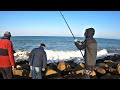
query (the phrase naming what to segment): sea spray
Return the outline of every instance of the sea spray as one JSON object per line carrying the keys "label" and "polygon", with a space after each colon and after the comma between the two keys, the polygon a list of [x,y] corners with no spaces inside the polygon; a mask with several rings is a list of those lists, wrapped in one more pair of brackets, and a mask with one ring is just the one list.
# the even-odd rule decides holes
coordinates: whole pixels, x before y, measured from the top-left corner
{"label": "sea spray", "polygon": [[[57,51],[49,50],[44,50],[46,51],[48,63],[58,62],[62,61],[73,60],[77,63],[80,62],[84,62],[83,56],[81,54],[79,50],[75,51],[64,51],[60,50],[62,51],[59,51],[55,50]],[[29,56],[30,52],[29,51],[17,50],[15,54],[14,53],[15,60],[27,60]],[[107,54],[107,50],[104,49],[97,52],[97,56],[96,60],[98,58],[102,58],[106,56],[107,56],[108,52]],[[83,55],[84,54],[84,50],[82,50]]]}

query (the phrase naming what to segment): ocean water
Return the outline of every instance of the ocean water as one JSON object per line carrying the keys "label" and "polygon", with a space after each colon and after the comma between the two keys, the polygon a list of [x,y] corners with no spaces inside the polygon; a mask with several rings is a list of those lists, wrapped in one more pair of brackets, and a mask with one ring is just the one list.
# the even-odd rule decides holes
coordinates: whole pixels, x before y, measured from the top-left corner
{"label": "ocean water", "polygon": [[[73,39],[74,41],[73,37],[69,37],[55,36],[12,36],[11,40],[13,43],[14,49],[16,52],[15,56],[20,56],[15,59],[17,60],[21,58],[23,59],[27,59],[28,57],[27,53],[30,53],[32,49],[40,46],[40,43],[45,43],[46,45],[45,52],[46,50],[48,60],[58,60],[56,61],[62,60],[66,60],[74,58],[75,59],[76,57],[76,60],[82,60],[83,58],[80,52],[76,47],[74,44]],[[97,48],[98,52],[97,54],[97,58],[105,56],[109,54],[118,53],[120,53],[120,40],[118,39],[109,39],[99,38],[95,38],[97,42]],[[75,37],[79,40],[84,40],[84,37]],[[84,51],[81,52],[84,54]]]}
{"label": "ocean water", "polygon": [[[26,50],[31,51],[33,48],[38,47],[39,47],[40,43],[45,43],[46,45],[46,49],[49,50],[62,51],[60,50],[67,51],[74,50],[78,50],[75,46],[73,41],[73,37],[68,37],[52,36],[15,36],[10,39],[13,41],[14,49],[17,50]],[[106,49],[107,51],[112,52],[120,52],[120,40],[116,39],[107,39],[99,38],[95,38],[97,42],[97,49],[100,50]],[[84,40],[84,37],[77,37],[78,40]]]}

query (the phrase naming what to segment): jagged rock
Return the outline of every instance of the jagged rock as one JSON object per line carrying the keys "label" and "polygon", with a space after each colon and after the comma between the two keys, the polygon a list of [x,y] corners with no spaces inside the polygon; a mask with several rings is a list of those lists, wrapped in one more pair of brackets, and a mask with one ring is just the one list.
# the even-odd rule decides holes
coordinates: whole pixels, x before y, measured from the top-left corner
{"label": "jagged rock", "polygon": [[107,62],[114,62],[111,60],[104,60],[105,64]]}
{"label": "jagged rock", "polygon": [[80,70],[76,71],[76,74],[82,74],[83,76],[84,72],[84,68],[83,70]]}
{"label": "jagged rock", "polygon": [[57,70],[57,63],[49,63],[49,65],[47,65],[47,68],[54,70]]}
{"label": "jagged rock", "polygon": [[47,73],[42,77],[45,79],[62,79],[61,74],[53,70],[49,69],[45,72]]}
{"label": "jagged rock", "polygon": [[95,67],[96,71],[100,73],[101,74],[105,74],[106,72],[106,70],[100,67]]}
{"label": "jagged rock", "polygon": [[103,63],[105,59],[99,59],[95,61],[97,62],[95,63]]}
{"label": "jagged rock", "polygon": [[14,67],[13,74],[16,75],[22,76],[23,74],[22,75],[23,71],[24,70],[18,70],[15,68]]}
{"label": "jagged rock", "polygon": [[[47,69],[43,74],[43,79],[84,79],[84,63],[74,63],[74,60],[69,60],[71,61],[64,61],[56,63],[51,63],[47,64]],[[90,74],[91,79],[120,79],[120,62],[117,61],[120,61],[120,55],[116,55],[114,56],[110,56],[103,59],[100,59],[96,61],[95,69]],[[21,77],[25,76],[27,77],[31,77],[30,70],[29,62],[24,60],[20,61],[18,60],[16,63],[15,69],[14,71],[14,75],[21,76]]]}
{"label": "jagged rock", "polygon": [[27,64],[29,64],[29,61],[26,60],[22,61],[24,60],[19,60],[15,62],[17,66],[18,65]]}
{"label": "jagged rock", "polygon": [[58,73],[54,70],[51,69],[47,70],[45,75],[47,76],[50,75]]}
{"label": "jagged rock", "polygon": [[61,71],[66,70],[70,68],[70,65],[67,63],[63,61],[62,61],[58,64],[57,69],[59,69]]}
{"label": "jagged rock", "polygon": [[105,63],[109,66],[107,67],[114,67],[112,68],[117,67],[117,64],[112,62],[111,62],[107,62],[109,63]]}
{"label": "jagged rock", "polygon": [[24,69],[23,68],[22,76],[24,76],[29,77],[30,75],[29,76],[30,72],[31,71]]}
{"label": "jagged rock", "polygon": [[84,69],[85,65],[83,63],[80,63],[74,68],[78,70]]}
{"label": "jagged rock", "polygon": [[117,67],[118,74],[120,74],[120,62]]}
{"label": "jagged rock", "polygon": [[109,70],[109,72],[113,72],[118,70],[117,69],[110,67]]}
{"label": "jagged rock", "polygon": [[94,71],[93,71],[89,74],[92,76],[96,76],[96,72]]}
{"label": "jagged rock", "polygon": [[116,54],[112,57],[112,60],[115,62],[120,62],[120,55]]}
{"label": "jagged rock", "polygon": [[103,63],[97,63],[96,66],[103,68],[107,68],[109,66],[107,64]]}
{"label": "jagged rock", "polygon": [[110,67],[109,68],[109,73],[112,75],[117,75],[118,73],[117,69]]}
{"label": "jagged rock", "polygon": [[28,64],[22,64],[21,67],[22,65],[22,69],[24,69],[30,71],[30,65]]}
{"label": "jagged rock", "polygon": [[74,64],[74,60],[70,60],[66,62],[71,66],[69,67],[74,68],[78,65],[75,63]]}

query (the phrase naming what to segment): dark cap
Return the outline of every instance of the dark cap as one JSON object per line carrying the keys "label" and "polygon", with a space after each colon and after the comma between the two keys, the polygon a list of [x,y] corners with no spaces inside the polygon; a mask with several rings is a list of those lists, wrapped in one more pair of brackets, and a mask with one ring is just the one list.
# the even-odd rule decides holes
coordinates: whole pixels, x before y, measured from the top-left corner
{"label": "dark cap", "polygon": [[4,36],[11,36],[11,33],[7,31],[4,33]]}
{"label": "dark cap", "polygon": [[93,28],[87,28],[84,34],[86,38],[88,38],[93,37],[95,33],[95,29]]}
{"label": "dark cap", "polygon": [[40,45],[45,47],[45,45],[46,44],[42,43]]}

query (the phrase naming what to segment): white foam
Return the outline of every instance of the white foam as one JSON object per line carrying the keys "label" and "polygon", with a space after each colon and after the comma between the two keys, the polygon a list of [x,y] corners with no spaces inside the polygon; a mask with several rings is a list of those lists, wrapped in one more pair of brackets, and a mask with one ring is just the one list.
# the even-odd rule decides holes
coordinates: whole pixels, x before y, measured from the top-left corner
{"label": "white foam", "polygon": [[[46,50],[47,58],[49,60],[62,60],[71,59],[75,58],[73,59],[78,58],[83,59],[82,55],[81,55],[80,51],[56,51],[50,50]],[[83,50],[82,53],[84,53]]]}
{"label": "white foam", "polygon": [[27,55],[31,52],[26,51],[22,51],[18,50],[18,51],[15,52],[17,53],[14,53],[15,60],[24,60],[28,59],[29,56]]}
{"label": "white foam", "polygon": [[[80,50],[82,51],[80,52],[79,50],[75,51],[58,51],[48,50],[44,50],[46,51],[48,63],[56,62],[65,61],[73,59],[75,61],[73,62],[79,63],[80,62],[84,62],[83,57],[82,55],[83,54],[84,56],[84,51]],[[16,53],[14,55],[16,60],[20,59],[21,60],[27,60],[28,58],[28,54],[31,52],[25,51],[21,51],[20,50],[16,51]],[[97,58],[102,58],[108,55],[108,54],[107,50],[104,49],[97,52]],[[82,54],[80,53],[82,52],[83,53]]]}
{"label": "white foam", "polygon": [[107,56],[108,53],[106,49],[104,49],[97,52],[97,59],[99,59]]}

